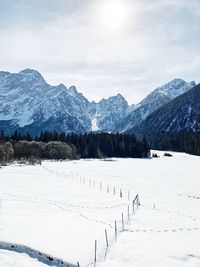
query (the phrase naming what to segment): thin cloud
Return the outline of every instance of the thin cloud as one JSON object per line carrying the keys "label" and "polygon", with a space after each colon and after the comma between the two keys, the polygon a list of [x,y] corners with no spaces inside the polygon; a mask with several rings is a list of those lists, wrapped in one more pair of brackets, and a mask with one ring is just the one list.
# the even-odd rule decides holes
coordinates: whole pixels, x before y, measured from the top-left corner
{"label": "thin cloud", "polygon": [[199,32],[200,18],[200,5],[198,0],[191,0],[189,4],[186,0],[175,1],[169,0],[165,1],[159,0],[121,0],[128,8],[127,18],[125,27],[116,31],[108,29],[101,23],[100,8],[107,0],[75,0],[71,1],[67,0],[50,1],[44,0],[32,0],[28,1],[22,0],[15,1],[7,0],[2,0],[0,6],[0,53],[1,70],[18,71],[27,67],[38,69],[44,76],[48,82],[54,84],[63,83],[67,85],[74,84],[89,98],[95,100],[121,92],[127,98],[130,103],[136,103],[153,89],[174,78],[178,77],[199,82],[199,76],[200,62],[196,59],[200,51],[200,36]]}

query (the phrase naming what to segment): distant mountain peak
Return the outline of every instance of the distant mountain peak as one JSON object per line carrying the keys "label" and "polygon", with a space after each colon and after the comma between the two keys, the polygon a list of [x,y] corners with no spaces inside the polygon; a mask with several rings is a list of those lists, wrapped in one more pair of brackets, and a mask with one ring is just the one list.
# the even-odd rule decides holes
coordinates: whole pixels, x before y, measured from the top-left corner
{"label": "distant mountain peak", "polygon": [[156,111],[152,113],[138,126],[131,130],[139,134],[152,135],[157,135],[169,133],[175,133],[183,131],[187,131],[200,132],[200,115],[199,117],[200,104],[199,100],[200,96],[200,83],[190,90],[171,101],[165,105],[159,108],[158,112]]}
{"label": "distant mountain peak", "polygon": [[77,90],[75,85],[73,85],[69,87],[68,90],[71,94],[75,95],[78,94]]}
{"label": "distant mountain peak", "polygon": [[33,73],[37,72],[35,73],[40,73],[38,71],[30,68],[26,68],[19,72],[20,73],[25,73],[26,74]]}
{"label": "distant mountain peak", "polygon": [[36,70],[28,68],[25,69],[19,72],[19,74],[33,75],[33,76],[37,75],[42,77],[42,75]]}
{"label": "distant mountain peak", "polygon": [[119,101],[122,102],[127,102],[125,98],[124,98],[122,94],[118,93],[117,95],[111,96],[110,97],[105,99],[106,98],[102,98],[99,102],[100,103],[101,102],[106,103],[113,102],[113,101],[118,103]]}
{"label": "distant mountain peak", "polygon": [[62,83],[61,83],[57,86],[60,90],[61,89],[67,90],[66,86]]}
{"label": "distant mountain peak", "polygon": [[183,79],[175,79],[168,83],[156,89],[152,92],[142,101],[138,104],[130,107],[123,95],[119,93],[106,99],[102,99],[98,102],[90,102],[82,93],[78,92],[74,84],[68,88],[63,84],[52,86],[48,84],[37,70],[27,68],[18,73],[0,72],[0,128],[4,129],[10,132],[16,129],[38,133],[42,130],[53,130],[79,133],[96,129],[107,132],[125,131],[139,124],[151,113],[160,107],[169,102],[176,97],[190,90],[196,84],[193,82],[186,83]]}
{"label": "distant mountain peak", "polygon": [[46,82],[41,74],[36,70],[28,68],[27,68],[23,70],[18,73],[19,74],[21,74],[25,76],[26,78],[30,80],[34,80],[41,83],[46,83]]}
{"label": "distant mountain peak", "polygon": [[124,98],[121,93],[119,93],[115,96],[119,98]]}
{"label": "distant mountain peak", "polygon": [[149,94],[141,102],[134,106],[130,107],[127,113],[127,116],[122,120],[118,126],[121,132],[127,131],[128,130],[137,126],[150,114],[156,110],[160,107],[166,104],[171,101],[178,96],[183,94],[188,91],[195,86],[195,82],[190,82],[188,83],[182,79],[175,79],[157,88]]}
{"label": "distant mountain peak", "polygon": [[178,78],[176,78],[162,86],[156,89],[151,93],[156,93],[158,92],[163,94],[170,98],[171,100],[182,94],[186,92],[190,89],[196,85],[194,81],[190,82],[187,83],[185,80]]}
{"label": "distant mountain peak", "polygon": [[122,94],[118,93],[116,96],[117,99],[125,100],[126,102],[126,100]]}
{"label": "distant mountain peak", "polygon": [[172,83],[176,84],[181,83],[186,83],[186,81],[181,78],[174,78],[174,79],[167,83],[168,84]]}
{"label": "distant mountain peak", "polygon": [[11,73],[7,71],[0,71],[0,74],[7,75],[9,75]]}

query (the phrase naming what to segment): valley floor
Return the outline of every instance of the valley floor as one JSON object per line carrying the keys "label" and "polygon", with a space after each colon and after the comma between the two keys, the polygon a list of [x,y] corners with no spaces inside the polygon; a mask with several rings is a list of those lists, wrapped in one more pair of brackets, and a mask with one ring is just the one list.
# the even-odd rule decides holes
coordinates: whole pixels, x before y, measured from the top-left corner
{"label": "valley floor", "polygon": [[[10,242],[27,246],[75,265],[79,262],[81,267],[93,266],[94,256],[94,241],[97,240],[97,267],[142,267],[146,266],[159,267],[195,267],[200,266],[200,253],[199,249],[200,231],[200,187],[199,170],[200,158],[181,153],[173,153],[173,158],[163,157],[164,152],[157,151],[161,158],[149,159],[114,159],[106,161],[102,160],[85,160],[58,162],[44,161],[41,166],[20,166],[14,165],[0,169],[0,241]],[[18,261],[30,261],[26,266],[43,267],[44,263],[39,263],[25,255],[0,249],[0,265],[5,267],[18,266]],[[138,210],[135,206],[135,215],[132,211],[132,201],[138,193],[141,204]],[[105,230],[107,230],[108,236],[109,249],[106,251]],[[115,220],[118,228],[117,242],[115,238]],[[125,221],[123,230],[121,221],[122,213]],[[130,222],[128,218],[128,205],[130,213]],[[120,190],[122,190],[122,198],[120,198]]]}

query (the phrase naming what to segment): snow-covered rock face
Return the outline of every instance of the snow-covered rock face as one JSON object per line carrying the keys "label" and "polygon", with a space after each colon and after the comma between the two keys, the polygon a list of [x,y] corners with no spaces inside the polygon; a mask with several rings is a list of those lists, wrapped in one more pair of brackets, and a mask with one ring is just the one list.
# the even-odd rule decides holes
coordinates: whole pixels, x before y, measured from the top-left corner
{"label": "snow-covered rock face", "polygon": [[119,131],[124,132],[139,125],[146,117],[159,108],[172,100],[182,94],[188,91],[195,86],[195,82],[194,81],[187,83],[184,80],[180,79],[176,79],[156,89],[152,92],[144,99],[138,104],[134,106],[131,106],[128,112],[128,114],[121,123],[117,126],[119,130]]}
{"label": "snow-covered rock face", "polygon": [[39,72],[31,69],[26,69],[18,73],[0,72],[0,128],[4,129],[6,133],[11,133],[16,129],[20,129],[26,132],[29,131],[34,134],[38,133],[45,130],[53,131],[55,130],[60,131],[81,133],[89,131],[97,131],[116,132],[118,131],[123,132],[139,124],[151,113],[163,105],[192,88],[196,84],[193,82],[187,83],[183,80],[179,79],[174,80],[167,84],[158,88],[151,93],[142,101],[138,104],[130,107],[127,102],[121,94],[111,97],[107,99],[103,99],[99,102],[89,102],[82,94],[77,91],[75,86],[72,86],[67,89],[63,84],[56,86],[52,86],[47,83]]}
{"label": "snow-covered rock face", "polygon": [[[91,123],[89,118],[85,111],[85,105],[87,105],[87,101],[86,99],[73,95],[71,91],[67,89],[64,85],[52,86],[46,83],[44,79],[38,71],[27,69],[15,74],[0,72],[0,121],[8,121],[9,123],[10,131],[19,127],[27,129],[27,126],[33,127],[36,130],[30,131],[36,133],[42,130],[58,130],[68,132],[74,131],[78,133],[80,132],[89,131],[91,128]],[[51,125],[47,124],[44,128],[44,124],[49,121]],[[58,126],[59,122],[63,124]]]}
{"label": "snow-covered rock face", "polygon": [[191,90],[169,102],[169,103],[159,109],[158,112],[154,112],[147,117],[139,126],[134,128],[131,132],[133,131],[139,134],[158,135],[162,134],[175,133],[182,131],[187,131],[200,132],[200,84],[199,84]]}
{"label": "snow-covered rock face", "polygon": [[111,132],[116,131],[116,125],[124,118],[129,107],[129,106],[127,102],[121,94],[118,94],[118,95],[111,97],[107,99],[103,99],[98,103],[94,103],[93,101],[89,107],[89,111],[91,118],[94,123],[93,122],[94,129],[103,130],[101,131]]}
{"label": "snow-covered rock face", "polygon": [[188,83],[181,79],[175,79],[170,82],[156,89],[146,98],[146,100],[152,96],[156,94],[165,95],[165,96],[170,98],[171,100],[186,92],[192,88],[196,85],[194,81],[188,82]]}
{"label": "snow-covered rock face", "polygon": [[56,86],[52,86],[47,83],[39,72],[30,69],[26,69],[18,73],[0,72],[0,128],[3,128],[7,133],[11,133],[16,129],[20,129],[25,131],[29,131],[34,134],[38,133],[45,130],[55,130],[60,131],[81,133],[93,130],[114,131],[117,123],[123,118],[129,106],[126,100],[119,94],[106,100],[102,99],[99,103],[89,102],[82,94],[77,91],[75,86],[71,86],[68,90],[63,84]]}

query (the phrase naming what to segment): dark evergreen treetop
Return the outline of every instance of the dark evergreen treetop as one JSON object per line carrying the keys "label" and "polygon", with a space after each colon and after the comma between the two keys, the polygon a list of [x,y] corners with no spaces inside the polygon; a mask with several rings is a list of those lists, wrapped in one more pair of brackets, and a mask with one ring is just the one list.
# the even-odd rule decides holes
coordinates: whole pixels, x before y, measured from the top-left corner
{"label": "dark evergreen treetop", "polygon": [[[28,133],[22,134],[16,130],[10,137],[6,137],[2,134],[2,139],[9,141],[13,144],[14,151],[16,147],[20,147],[20,158],[23,154],[23,150],[26,145],[26,150],[25,157],[32,155],[30,151],[26,152],[29,148],[42,158],[48,158],[47,153],[43,153],[42,151],[49,147],[48,146],[44,149],[40,151],[39,147],[43,147],[50,142],[56,142],[60,143],[54,146],[54,150],[64,149],[61,144],[65,144],[71,147],[73,152],[73,158],[76,153],[76,158],[93,158],[116,157],[126,157],[137,158],[148,157],[150,154],[150,148],[146,138],[144,136],[142,140],[138,140],[135,135],[123,134],[112,134],[100,132],[101,133],[94,133],[92,132],[79,135],[71,133],[67,135],[63,132],[59,133],[54,131],[55,132],[40,132],[42,133],[34,138]],[[23,140],[31,143],[29,146],[26,142],[23,147],[21,142],[19,146],[16,144]],[[54,151],[55,153],[51,152],[51,156],[56,154],[58,158],[59,153]]]}

